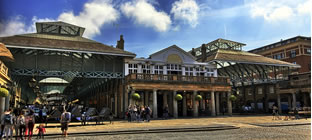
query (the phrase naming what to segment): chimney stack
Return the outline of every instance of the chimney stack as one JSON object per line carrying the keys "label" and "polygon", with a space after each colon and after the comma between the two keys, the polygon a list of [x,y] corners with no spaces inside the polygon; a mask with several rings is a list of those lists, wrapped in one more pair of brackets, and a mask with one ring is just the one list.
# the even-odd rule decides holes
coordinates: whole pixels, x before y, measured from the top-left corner
{"label": "chimney stack", "polygon": [[193,47],[191,53],[194,57],[196,54],[195,53],[195,49]]}
{"label": "chimney stack", "polygon": [[124,50],[124,42],[123,35],[120,35],[120,39],[121,40],[117,41],[117,46],[115,47],[123,50]]}
{"label": "chimney stack", "polygon": [[201,49],[201,54],[202,52],[201,59],[202,57],[202,62],[205,62],[206,56],[207,58],[206,53],[206,49],[205,44],[202,44]]}

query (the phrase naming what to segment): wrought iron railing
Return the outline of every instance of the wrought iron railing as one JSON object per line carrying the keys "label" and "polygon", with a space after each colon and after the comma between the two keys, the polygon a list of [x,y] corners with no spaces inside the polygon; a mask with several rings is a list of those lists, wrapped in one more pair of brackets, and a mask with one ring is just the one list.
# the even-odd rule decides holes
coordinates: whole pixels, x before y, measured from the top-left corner
{"label": "wrought iron railing", "polygon": [[135,81],[158,82],[156,81],[173,82],[186,82],[199,83],[203,83],[220,84],[229,85],[230,83],[230,79],[227,77],[213,77],[195,76],[191,76],[177,75],[173,75],[155,74],[148,74],[138,73],[134,73],[126,76],[126,81],[128,82]]}

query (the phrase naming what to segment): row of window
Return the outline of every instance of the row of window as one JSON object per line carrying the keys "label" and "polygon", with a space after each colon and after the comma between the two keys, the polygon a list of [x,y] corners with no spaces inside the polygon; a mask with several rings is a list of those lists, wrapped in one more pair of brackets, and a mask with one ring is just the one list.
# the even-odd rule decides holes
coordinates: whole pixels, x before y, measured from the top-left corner
{"label": "row of window", "polygon": [[[192,76],[204,76],[206,72],[207,77],[208,76],[213,76],[214,72],[214,69],[207,68],[203,67],[195,67],[197,68],[189,67],[185,67],[185,75]],[[138,64],[129,64],[128,67],[129,73],[143,73],[150,74],[151,72],[151,66],[147,64],[143,64],[141,65],[142,71],[138,72]],[[167,64],[167,74],[173,74],[182,75],[182,66],[177,64]],[[163,68],[165,68],[161,65],[155,65],[154,68],[154,73],[157,74],[163,74]],[[195,70],[195,73],[192,71]]]}
{"label": "row of window", "polygon": [[[257,92],[255,93],[259,94],[263,94],[263,88],[259,88],[261,87],[257,88]],[[274,94],[274,88],[272,85],[269,89],[269,93],[271,94]],[[248,95],[253,95],[253,89],[248,89],[248,91],[247,89]]]}
{"label": "row of window", "polygon": [[[283,53],[278,53],[273,55],[273,59],[278,59],[279,60],[285,58],[285,54]],[[292,58],[296,57],[296,50],[291,50],[289,54],[289,57]],[[311,54],[311,49],[310,48],[306,48],[305,50],[305,54]]]}

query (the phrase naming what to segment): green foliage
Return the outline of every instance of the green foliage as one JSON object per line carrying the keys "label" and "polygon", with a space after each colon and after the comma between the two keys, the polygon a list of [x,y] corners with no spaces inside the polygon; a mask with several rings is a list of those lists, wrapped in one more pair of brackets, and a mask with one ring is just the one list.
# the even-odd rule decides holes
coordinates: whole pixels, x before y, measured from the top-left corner
{"label": "green foliage", "polygon": [[177,99],[178,101],[183,99],[182,95],[181,94],[177,94],[175,97],[176,101]]}
{"label": "green foliage", "polygon": [[137,93],[133,93],[131,96],[132,99],[135,100],[140,100],[140,95]]}
{"label": "green foliage", "polygon": [[200,95],[196,95],[195,100],[200,101],[198,100],[202,100],[202,96]]}
{"label": "green foliage", "polygon": [[231,101],[236,101],[237,97],[235,95],[231,95],[230,98]]}
{"label": "green foliage", "polygon": [[7,97],[9,95],[9,91],[8,90],[4,88],[0,88],[0,97]]}

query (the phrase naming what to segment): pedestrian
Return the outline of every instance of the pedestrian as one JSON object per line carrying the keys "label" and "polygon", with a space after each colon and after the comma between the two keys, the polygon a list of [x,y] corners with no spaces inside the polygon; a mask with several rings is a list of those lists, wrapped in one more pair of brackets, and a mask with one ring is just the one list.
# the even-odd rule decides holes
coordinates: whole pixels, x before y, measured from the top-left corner
{"label": "pedestrian", "polygon": [[16,139],[17,139],[19,132],[19,128],[20,126],[17,121],[18,117],[20,113],[18,109],[14,109],[12,116],[13,114],[13,126],[15,131],[15,135]]}
{"label": "pedestrian", "polygon": [[141,106],[140,115],[143,122],[145,118],[145,107],[143,105]]}
{"label": "pedestrian", "polygon": [[37,139],[42,139],[40,138],[44,139],[44,134],[46,131],[43,124],[40,124],[37,128],[36,133],[38,131]]}
{"label": "pedestrian", "polygon": [[294,111],[295,119],[298,120],[299,118],[298,110],[295,106]]}
{"label": "pedestrian", "polygon": [[25,118],[23,114],[24,113],[20,113],[18,117],[17,118],[17,124],[19,127],[19,135],[20,139],[23,139],[23,135],[24,137],[26,127]]}
{"label": "pedestrian", "polygon": [[68,126],[71,120],[71,113],[66,111],[65,109],[64,111],[61,115],[60,119],[61,127],[62,135],[65,137],[67,137],[68,133],[67,134],[68,128]]}
{"label": "pedestrian", "polygon": [[30,109],[29,112],[28,116],[27,114],[25,121],[26,119],[27,128],[26,126],[27,130],[28,131],[26,131],[28,135],[28,139],[31,139],[33,134],[33,129],[35,124],[35,120],[34,111]]}
{"label": "pedestrian", "polygon": [[278,109],[275,104],[274,104],[272,108],[273,113],[272,111],[273,119],[273,120],[277,120],[278,118]]}
{"label": "pedestrian", "polygon": [[149,122],[150,122],[150,116],[152,111],[149,106],[145,106],[146,117],[146,121]]}
{"label": "pedestrian", "polygon": [[12,117],[14,117],[11,113],[11,109],[9,109],[3,113],[1,117],[1,126],[2,124],[1,132],[1,136],[0,138],[2,138],[3,132],[4,130],[5,134],[7,140],[10,135],[10,139],[12,139],[13,131],[14,118]]}
{"label": "pedestrian", "polygon": [[42,114],[43,122],[45,123],[45,127],[47,127],[47,116],[48,110],[45,105],[42,110]]}
{"label": "pedestrian", "polygon": [[168,119],[169,114],[168,116],[169,111],[168,106],[169,105],[166,105],[163,110],[163,117],[164,119]]}
{"label": "pedestrian", "polygon": [[110,124],[114,124],[112,123],[113,119],[113,113],[111,111],[109,116]]}
{"label": "pedestrian", "polygon": [[131,122],[131,114],[130,109],[131,111],[131,106],[130,104],[126,112],[126,115],[128,119],[128,122]]}
{"label": "pedestrian", "polygon": [[81,124],[85,126],[86,124],[86,112],[83,112],[81,118]]}

